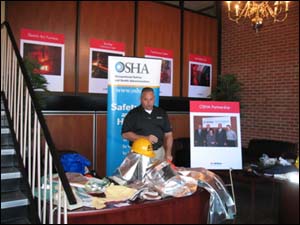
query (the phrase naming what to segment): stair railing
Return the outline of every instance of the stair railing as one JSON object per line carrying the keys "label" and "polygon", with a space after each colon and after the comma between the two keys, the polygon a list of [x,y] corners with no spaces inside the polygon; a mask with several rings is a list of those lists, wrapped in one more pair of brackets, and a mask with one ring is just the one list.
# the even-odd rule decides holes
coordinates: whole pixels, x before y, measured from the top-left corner
{"label": "stair railing", "polygon": [[[13,127],[20,150],[20,154],[23,159],[23,163],[27,173],[29,184],[31,188],[32,194],[37,200],[37,205],[38,215],[42,223],[56,223],[60,224],[62,216],[61,211],[63,208],[63,222],[67,224],[67,200],[70,205],[77,203],[61,164],[54,144],[47,126],[38,101],[28,75],[11,29],[6,20],[1,26],[1,90],[8,102],[8,110],[13,123]],[[53,175],[52,177],[53,165],[58,174],[58,179],[56,183],[56,189],[53,184]],[[41,134],[43,139],[41,141]]]}

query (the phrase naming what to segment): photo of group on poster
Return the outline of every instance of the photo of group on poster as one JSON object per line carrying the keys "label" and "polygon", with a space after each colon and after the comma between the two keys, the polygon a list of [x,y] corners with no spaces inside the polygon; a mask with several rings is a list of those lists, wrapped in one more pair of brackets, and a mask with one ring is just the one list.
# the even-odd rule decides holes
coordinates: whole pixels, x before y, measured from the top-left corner
{"label": "photo of group on poster", "polygon": [[107,93],[108,66],[108,56],[125,56],[125,44],[117,42],[104,40],[90,39],[90,43],[89,78],[89,93]]}
{"label": "photo of group on poster", "polygon": [[199,146],[216,147],[237,147],[237,118],[230,116],[194,116],[194,145],[195,147]]}
{"label": "photo of group on poster", "polygon": [[45,77],[47,81],[47,90],[60,92],[64,91],[64,35],[26,29],[21,29],[21,38],[20,51],[23,59],[35,64],[39,66],[39,68],[35,68],[35,73]]}

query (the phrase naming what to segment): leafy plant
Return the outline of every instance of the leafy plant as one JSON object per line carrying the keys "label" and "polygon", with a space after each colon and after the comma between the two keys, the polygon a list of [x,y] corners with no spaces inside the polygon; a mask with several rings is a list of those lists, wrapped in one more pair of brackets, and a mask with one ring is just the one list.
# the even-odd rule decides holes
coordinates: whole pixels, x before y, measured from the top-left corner
{"label": "leafy plant", "polygon": [[26,68],[28,74],[30,78],[30,80],[34,90],[40,90],[47,91],[48,93],[47,86],[47,81],[45,77],[40,75],[39,71],[41,66],[37,60],[29,58],[24,58],[24,64]]}
{"label": "leafy plant", "polygon": [[33,89],[34,89],[37,100],[41,107],[43,107],[45,104],[42,98],[41,92],[49,92],[48,88],[47,90],[47,85],[48,83],[46,79],[46,78],[39,73],[41,66],[41,65],[37,60],[30,58],[25,57],[23,60],[24,64],[30,79]]}
{"label": "leafy plant", "polygon": [[235,74],[227,74],[219,76],[217,85],[215,89],[212,92],[210,96],[213,99],[211,100],[226,101],[237,101],[239,102],[241,98],[240,95],[241,88],[242,84],[238,81]]}

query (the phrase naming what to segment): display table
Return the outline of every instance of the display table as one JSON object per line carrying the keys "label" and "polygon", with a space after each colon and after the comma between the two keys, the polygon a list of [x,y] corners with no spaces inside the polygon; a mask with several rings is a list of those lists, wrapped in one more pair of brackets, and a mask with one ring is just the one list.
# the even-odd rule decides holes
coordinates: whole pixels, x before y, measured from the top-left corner
{"label": "display table", "polygon": [[[278,219],[280,224],[299,224],[299,184],[295,184],[285,180],[276,179],[273,177],[261,175],[262,176],[258,176],[243,170],[232,170],[232,176],[233,182],[237,181],[250,184],[251,190],[250,194],[251,198],[250,207],[250,214],[253,224],[257,222],[255,221],[256,201],[256,194],[257,190],[256,186],[259,184],[263,185],[266,184],[271,184],[272,188],[270,189],[271,195],[271,202],[270,206],[273,212],[275,203],[278,199],[274,199],[277,197],[276,192],[279,188],[279,215]],[[229,171],[215,171],[218,175],[228,183],[229,183]]]}
{"label": "display table", "polygon": [[286,182],[281,184],[280,188],[280,192],[279,213],[279,223],[282,224],[299,224],[299,184],[297,184],[289,182]]}
{"label": "display table", "polygon": [[210,194],[203,189],[200,188],[191,196],[179,198],[169,198],[153,201],[146,201],[135,203],[131,205],[118,208],[111,208],[98,210],[89,208],[83,208],[68,212],[68,224],[85,224],[89,223],[100,224],[169,224],[181,224],[192,223],[203,224],[207,223],[207,218],[209,206],[209,200]]}

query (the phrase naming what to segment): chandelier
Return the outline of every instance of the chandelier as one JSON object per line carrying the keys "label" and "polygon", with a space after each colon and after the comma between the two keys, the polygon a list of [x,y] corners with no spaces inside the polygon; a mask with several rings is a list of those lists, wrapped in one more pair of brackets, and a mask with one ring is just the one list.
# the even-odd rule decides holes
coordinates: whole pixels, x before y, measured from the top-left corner
{"label": "chandelier", "polygon": [[[261,28],[263,23],[263,19],[266,19],[270,17],[273,18],[273,22],[283,22],[287,18],[288,12],[288,7],[289,1],[275,1],[273,5],[268,1],[231,1],[227,1],[228,7],[228,15],[229,19],[238,23],[242,17],[251,19],[252,24],[257,33],[260,27]],[[230,6],[233,5],[233,8]]]}

